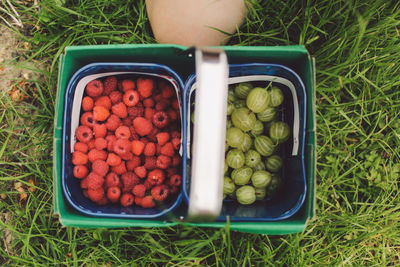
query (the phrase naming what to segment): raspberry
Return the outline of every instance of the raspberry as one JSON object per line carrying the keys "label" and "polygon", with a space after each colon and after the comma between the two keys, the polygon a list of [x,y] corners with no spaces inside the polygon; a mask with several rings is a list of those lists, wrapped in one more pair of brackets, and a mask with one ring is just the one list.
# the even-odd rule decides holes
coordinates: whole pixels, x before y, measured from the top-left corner
{"label": "raspberry", "polygon": [[128,117],[124,118],[122,121],[122,125],[129,127],[132,125],[132,118]]}
{"label": "raspberry", "polygon": [[106,148],[107,146],[107,140],[103,138],[96,138],[95,141],[95,148],[98,150],[102,150]]}
{"label": "raspberry", "polygon": [[101,95],[104,89],[103,83],[99,80],[91,80],[86,86],[86,92],[89,96],[93,97],[97,97]]}
{"label": "raspberry", "polygon": [[134,171],[136,175],[140,178],[145,178],[147,173],[146,168],[143,166],[139,166],[135,168]]}
{"label": "raspberry", "polygon": [[109,166],[116,166],[120,164],[121,164],[121,158],[117,155],[114,153],[109,153],[107,159],[107,161],[106,161]]}
{"label": "raspberry", "polygon": [[116,173],[112,172],[111,172],[106,176],[105,180],[105,184],[107,188],[116,186],[119,187],[121,186],[121,182],[119,177]]}
{"label": "raspberry", "polygon": [[113,105],[118,103],[122,101],[122,96],[123,96],[121,92],[117,91],[114,91],[110,93],[109,97],[111,101],[111,102]]}
{"label": "raspberry", "polygon": [[134,81],[129,79],[126,79],[121,82],[122,90],[125,92],[130,90],[134,90],[136,87],[136,86]]}
{"label": "raspberry", "polygon": [[120,118],[117,116],[113,114],[111,114],[109,118],[107,120],[105,124],[108,130],[110,131],[114,131],[122,124]]}
{"label": "raspberry", "polygon": [[168,109],[167,112],[167,114],[170,120],[173,121],[179,120],[178,119],[178,114],[175,110],[171,109]]}
{"label": "raspberry", "polygon": [[113,203],[119,202],[118,201],[121,194],[121,191],[119,187],[113,186],[114,187],[109,187],[107,190],[107,198]]}
{"label": "raspberry", "polygon": [[163,183],[165,176],[164,172],[162,170],[158,169],[155,169],[149,172],[147,177],[148,177],[149,182],[153,184],[154,186],[155,184],[159,185]]}
{"label": "raspberry", "polygon": [[146,98],[152,95],[153,87],[154,87],[154,83],[152,79],[138,78],[137,80],[137,84],[138,90],[140,94],[143,98]]}
{"label": "raspberry", "polygon": [[106,139],[108,143],[107,144],[107,149],[109,152],[113,152],[115,142],[117,139],[114,135],[110,135],[105,138]]}
{"label": "raspberry", "polygon": [[73,173],[74,177],[79,178],[77,179],[82,179],[86,177],[87,176],[89,171],[88,172],[88,168],[84,165],[75,165],[73,169]]}
{"label": "raspberry", "polygon": [[140,157],[136,156],[132,156],[134,157],[132,159],[127,161],[126,164],[127,169],[128,171],[132,171],[138,166],[140,166],[141,162],[141,161]]}
{"label": "raspberry", "polygon": [[88,126],[82,125],[78,127],[77,128],[75,133],[77,138],[80,142],[87,143],[91,140],[93,136],[93,132],[92,131]]}
{"label": "raspberry", "polygon": [[147,136],[147,137],[149,140],[149,141],[153,142],[157,142],[157,140],[156,136],[159,132],[159,129],[157,127],[153,127],[153,129]]}
{"label": "raspberry", "polygon": [[127,170],[126,169],[125,163],[126,162],[122,161],[121,162],[119,165],[115,166],[114,165],[111,169],[113,173],[114,172],[119,175],[121,175],[125,173],[126,173]]}
{"label": "raspberry", "polygon": [[148,190],[152,188],[154,185],[155,187],[154,181],[151,181],[148,179],[147,178],[143,184],[145,186],[146,190]]}
{"label": "raspberry", "polygon": [[103,185],[105,180],[103,177],[93,172],[91,172],[87,177],[87,181],[88,187],[89,189],[93,189],[102,188]]}
{"label": "raspberry", "polygon": [[171,142],[166,143],[163,147],[162,145],[161,151],[161,154],[164,155],[171,157],[174,155],[174,150],[173,146]]}
{"label": "raspberry", "polygon": [[130,132],[129,127],[125,126],[120,126],[116,129],[115,134],[115,136],[119,139],[129,139],[130,135]]}
{"label": "raspberry", "polygon": [[161,150],[162,146],[158,144],[156,146],[156,154],[159,155],[161,154]]}
{"label": "raspberry", "polygon": [[103,177],[107,174],[109,169],[109,165],[103,160],[97,160],[93,162],[92,167],[92,171],[97,174]]}
{"label": "raspberry", "polygon": [[146,156],[151,156],[155,155],[156,149],[156,145],[154,143],[150,142],[148,142],[145,146],[143,154]]}
{"label": "raspberry", "polygon": [[89,151],[95,148],[95,141],[96,140],[92,139],[86,144],[88,145],[88,149]]}
{"label": "raspberry", "polygon": [[159,102],[159,101],[163,100],[163,98],[161,94],[162,93],[158,94],[157,94],[153,96],[153,98],[155,102]]}
{"label": "raspberry", "polygon": [[174,175],[179,173],[179,170],[176,168],[171,167],[171,168],[166,169],[167,177],[170,177]]}
{"label": "raspberry", "polygon": [[112,113],[116,115],[120,118],[125,118],[129,115],[128,114],[126,105],[122,102],[119,102],[119,103],[112,106]]}
{"label": "raspberry", "polygon": [[132,194],[128,193],[124,193],[121,197],[120,202],[123,207],[127,207],[132,205],[134,202],[134,196]]}
{"label": "raspberry", "polygon": [[146,157],[145,159],[145,163],[144,165],[147,170],[152,170],[156,168],[156,164],[157,160],[156,157]]}
{"label": "raspberry", "polygon": [[172,102],[172,104],[171,104],[173,109],[177,110],[178,112],[180,109],[180,107],[178,99],[174,99]]}
{"label": "raspberry", "polygon": [[136,196],[136,197],[140,197],[141,198],[145,196],[146,187],[142,184],[137,184],[139,185],[135,185],[132,190],[132,194]]}
{"label": "raspberry", "polygon": [[153,128],[151,121],[148,120],[142,117],[136,117],[133,121],[133,125],[135,129],[135,130],[140,136],[144,136],[150,133]]}
{"label": "raspberry", "polygon": [[96,124],[98,123],[94,124],[93,129],[94,134],[96,138],[104,138],[106,136],[107,132],[107,128],[105,124]]}
{"label": "raspberry", "polygon": [[92,201],[97,202],[103,199],[104,195],[104,191],[103,188],[91,189],[90,187],[87,192],[89,197]]}
{"label": "raspberry", "polygon": [[155,113],[155,110],[151,108],[145,108],[144,111],[144,117],[149,120],[151,121],[152,120]]}
{"label": "raspberry", "polygon": [[140,183],[140,180],[134,173],[130,172],[125,172],[125,173],[121,175],[121,178],[123,186],[123,192],[130,192],[133,188],[136,185]]}
{"label": "raspberry", "polygon": [[175,91],[171,84],[167,84],[161,88],[161,94],[163,98],[168,99],[175,95]]}
{"label": "raspberry", "polygon": [[171,141],[172,144],[174,149],[177,150],[179,150],[181,142],[182,141],[178,138],[173,138]]}
{"label": "raspberry", "polygon": [[85,96],[82,100],[81,106],[82,106],[83,111],[91,111],[93,108],[94,104],[94,100],[89,96]]}
{"label": "raspberry", "polygon": [[161,155],[157,157],[157,161],[156,164],[157,168],[163,169],[167,169],[170,166],[171,162],[171,158],[167,156],[163,155]]}
{"label": "raspberry", "polygon": [[134,156],[131,152],[127,152],[127,153],[120,155],[121,159],[127,161],[131,160],[131,158],[132,160]]}
{"label": "raspberry", "polygon": [[92,112],[88,111],[88,112],[83,113],[80,119],[81,126],[82,125],[83,125],[87,126],[91,128],[95,125],[95,121],[94,114]]}
{"label": "raspberry", "polygon": [[169,180],[169,185],[172,186],[177,186],[181,185],[181,183],[182,179],[180,175],[176,174],[174,175],[172,175]]}
{"label": "raspberry", "polygon": [[168,142],[170,138],[170,134],[167,132],[159,132],[156,136],[158,144],[162,146],[164,145]]}
{"label": "raspberry", "polygon": [[142,138],[138,139],[146,145],[149,141],[146,137],[140,137]]}
{"label": "raspberry", "polygon": [[157,201],[162,201],[166,199],[168,197],[169,191],[168,187],[165,185],[157,185],[151,189],[151,194],[153,198]]}
{"label": "raspberry", "polygon": [[88,145],[84,143],[80,142],[76,142],[74,146],[74,151],[79,151],[85,153],[89,152],[88,151]]}
{"label": "raspberry", "polygon": [[141,155],[144,149],[145,145],[144,143],[138,140],[133,140],[131,144],[131,148],[133,153],[138,156]]}
{"label": "raspberry", "polygon": [[93,163],[94,161],[99,160],[106,160],[107,156],[107,152],[103,150],[91,149],[88,154],[88,157],[89,161]]}
{"label": "raspberry", "polygon": [[180,186],[171,186],[170,189],[170,193],[173,194],[178,193],[180,188],[178,187]]}
{"label": "raspberry", "polygon": [[113,151],[120,156],[125,154],[129,152],[130,152],[131,148],[131,143],[129,140],[125,139],[117,139],[114,144]]}
{"label": "raspberry", "polygon": [[96,205],[97,204],[101,206],[105,206],[104,205],[108,204],[109,201],[108,200],[106,196],[104,195],[100,200],[96,201]]}
{"label": "raspberry", "polygon": [[143,197],[141,197],[135,196],[135,204],[139,206],[141,206],[141,204]]}
{"label": "raspberry", "polygon": [[167,113],[163,111],[157,111],[153,116],[152,120],[154,125],[159,128],[163,128],[168,125],[169,119]]}
{"label": "raspberry", "polygon": [[83,179],[82,179],[80,183],[80,187],[83,189],[88,189],[87,178],[87,177]]}
{"label": "raspberry", "polygon": [[133,107],[128,107],[128,112],[129,116],[133,118],[138,117],[143,117],[144,115],[144,108],[142,107],[140,107],[137,105]]}
{"label": "raspberry", "polygon": [[145,196],[142,200],[141,202],[141,206],[144,208],[151,208],[155,207],[155,202],[154,204],[153,197],[151,196]]}
{"label": "raspberry", "polygon": [[110,115],[110,114],[109,110],[102,106],[95,106],[93,109],[93,116],[96,121],[105,121]]}
{"label": "raspberry", "polygon": [[110,98],[107,96],[102,96],[98,98],[97,98],[94,105],[97,106],[102,106],[106,108],[108,110],[112,109],[111,108],[111,104],[112,106]]}
{"label": "raspberry", "polygon": [[172,158],[172,166],[174,167],[178,167],[180,165],[181,161],[181,157],[178,155],[174,155]]}
{"label": "raspberry", "polygon": [[129,90],[128,92],[127,90],[123,96],[123,102],[124,102],[126,106],[131,107],[135,106],[139,101],[139,96],[138,92],[133,90]]}
{"label": "raspberry", "polygon": [[106,78],[104,82],[104,88],[103,95],[110,95],[115,89],[116,91],[117,85],[117,80],[115,76],[110,76]]}
{"label": "raspberry", "polygon": [[159,101],[155,106],[155,110],[158,111],[163,111],[167,110],[170,104],[167,100],[163,99]]}
{"label": "raspberry", "polygon": [[150,107],[150,108],[154,106],[155,104],[154,100],[151,98],[147,98],[143,100],[143,103],[144,107]]}
{"label": "raspberry", "polygon": [[75,165],[85,165],[88,161],[88,155],[85,154],[85,153],[78,151],[76,151],[72,153],[72,163]]}

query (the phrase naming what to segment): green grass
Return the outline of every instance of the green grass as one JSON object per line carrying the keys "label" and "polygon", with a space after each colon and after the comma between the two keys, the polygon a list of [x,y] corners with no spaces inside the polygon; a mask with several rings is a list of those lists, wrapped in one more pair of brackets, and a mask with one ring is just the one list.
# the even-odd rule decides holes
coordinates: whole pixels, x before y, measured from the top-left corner
{"label": "green grass", "polygon": [[[255,1],[245,23],[232,37],[229,45],[276,45],[305,44],[317,61],[317,127],[318,131],[317,198],[317,216],[302,233],[283,236],[268,236],[180,226],[166,229],[136,229],[92,230],[63,228],[52,213],[52,133],[58,57],[67,45],[155,42],[147,18],[143,1],[111,1],[75,0],[59,6],[60,1],[40,1],[40,6],[22,6],[16,2],[12,2],[20,14],[24,14],[23,23],[28,26],[19,36],[32,44],[32,49],[25,52],[28,61],[49,63],[49,68],[34,76],[28,91],[29,101],[22,103],[13,103],[6,92],[0,98],[0,193],[5,193],[7,198],[0,201],[0,212],[11,214],[11,221],[0,220],[1,235],[7,227],[13,234],[12,249],[7,251],[1,244],[0,263],[8,265],[62,265],[75,266],[108,264],[156,266],[168,263],[172,265],[261,266],[267,265],[290,266],[331,265],[370,266],[400,265],[400,198],[399,194],[400,148],[400,4],[395,1],[366,0],[276,1]],[[37,181],[37,190],[30,194],[25,204],[20,203],[12,182],[19,181],[26,184],[31,177]]]}

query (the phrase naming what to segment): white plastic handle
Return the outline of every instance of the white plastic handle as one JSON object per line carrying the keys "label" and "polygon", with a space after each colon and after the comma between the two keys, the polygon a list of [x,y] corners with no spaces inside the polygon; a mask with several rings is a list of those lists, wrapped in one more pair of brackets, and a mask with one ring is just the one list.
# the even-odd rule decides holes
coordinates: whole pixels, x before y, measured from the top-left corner
{"label": "white plastic handle", "polygon": [[212,220],[219,216],[222,207],[223,195],[223,182],[225,151],[227,108],[228,79],[229,71],[227,57],[223,50],[197,49],[195,53],[196,67],[196,82],[197,86],[195,94],[195,112],[193,134],[193,147],[191,165],[191,175],[188,216],[188,220]]}

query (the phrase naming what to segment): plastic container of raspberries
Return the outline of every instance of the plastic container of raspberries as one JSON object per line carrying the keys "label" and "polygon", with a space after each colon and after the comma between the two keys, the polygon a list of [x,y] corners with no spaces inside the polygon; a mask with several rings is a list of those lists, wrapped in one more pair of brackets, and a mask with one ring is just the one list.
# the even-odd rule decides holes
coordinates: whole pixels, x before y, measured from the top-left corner
{"label": "plastic container of raspberries", "polygon": [[[261,156],[261,162],[265,162],[268,157],[274,155],[280,159],[279,167],[272,171],[263,165],[259,170],[268,175],[268,186],[260,186],[255,192],[260,189],[262,196],[256,200],[252,199],[249,203],[239,203],[234,193],[225,196],[217,221],[226,221],[228,216],[231,222],[260,221],[278,221],[286,219],[294,215],[303,205],[307,192],[306,169],[304,157],[305,150],[307,97],[304,85],[298,75],[289,68],[276,64],[252,63],[254,64],[230,64],[229,69],[229,76],[228,83],[234,99],[235,86],[246,85],[252,88],[278,88],[283,94],[283,102],[270,110],[275,113],[274,120],[286,123],[290,128],[289,139],[274,147],[275,151]],[[183,184],[183,195],[185,200],[190,206],[191,183],[193,128],[196,118],[195,94],[197,85],[196,76],[192,75],[186,82],[183,93],[184,115],[184,121],[187,122],[183,132],[183,142],[186,146],[183,152]],[[251,168],[243,161],[237,170],[226,164],[224,174],[231,182],[238,177],[235,193],[242,187],[249,189],[254,182],[248,175],[244,182],[240,175],[240,168],[242,173],[246,169],[252,173],[256,173],[256,167]],[[261,131],[257,134],[252,130],[247,133],[252,140],[248,147],[237,149],[227,146],[226,155],[231,150],[240,150],[245,156],[249,150],[257,154],[259,149],[255,147],[255,141],[258,136],[269,136],[267,128],[272,119],[263,119]],[[253,113],[247,108],[245,100],[236,97],[235,101],[230,102],[236,109],[245,108],[246,112]],[[271,182],[271,176],[275,176],[277,182]],[[235,125],[228,125],[227,127],[238,127]],[[228,93],[228,101],[232,100]],[[235,115],[229,113],[229,118]]]}
{"label": "plastic container of raspberries", "polygon": [[150,219],[160,217],[174,210],[181,203],[181,175],[182,171],[181,158],[182,150],[180,149],[182,124],[181,113],[181,92],[183,85],[178,75],[168,67],[159,64],[111,63],[93,63],[83,67],[72,76],[66,90],[63,125],[61,185],[66,199],[73,208],[86,215],[104,217]]}

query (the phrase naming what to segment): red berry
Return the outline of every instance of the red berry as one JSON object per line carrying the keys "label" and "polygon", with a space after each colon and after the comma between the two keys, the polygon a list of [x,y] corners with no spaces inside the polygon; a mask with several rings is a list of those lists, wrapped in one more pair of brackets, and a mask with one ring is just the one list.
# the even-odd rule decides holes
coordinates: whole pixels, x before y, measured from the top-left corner
{"label": "red berry", "polygon": [[145,108],[144,111],[144,117],[149,120],[152,121],[154,114],[155,114],[155,110],[151,108]]}
{"label": "red berry", "polygon": [[156,147],[155,143],[149,142],[145,145],[145,146],[143,154],[146,156],[154,156],[156,151]]}
{"label": "red berry", "polygon": [[109,96],[112,104],[113,104],[113,105],[118,103],[122,101],[122,97],[123,97],[122,93],[118,91],[112,91]]}
{"label": "red berry", "polygon": [[181,177],[179,174],[175,174],[171,176],[169,180],[169,185],[173,186],[177,186],[181,185],[182,178]]}
{"label": "red berry", "polygon": [[154,204],[153,197],[151,196],[145,196],[142,200],[141,202],[141,206],[144,208],[151,208],[155,207],[155,202]]}
{"label": "red berry", "polygon": [[83,189],[88,189],[87,178],[88,177],[84,178],[83,178],[80,183],[80,187]]}
{"label": "red berry", "polygon": [[133,193],[136,197],[140,197],[141,198],[145,196],[146,188],[143,184],[137,184],[139,185],[135,185],[132,190],[132,195]]}
{"label": "red berry", "polygon": [[167,113],[163,111],[157,111],[153,116],[152,120],[154,125],[159,128],[163,128],[167,126],[169,122],[169,119]]}
{"label": "red berry", "polygon": [[154,100],[151,98],[147,98],[143,100],[143,103],[144,107],[150,107],[150,108],[154,106],[155,104]]}
{"label": "red berry", "polygon": [[119,166],[117,165],[121,164],[121,158],[117,155],[114,153],[109,153],[107,159],[107,164],[110,166]]}
{"label": "red berry", "polygon": [[145,159],[145,163],[144,165],[147,170],[152,170],[156,168],[157,158],[155,157],[146,157]]}
{"label": "red berry", "polygon": [[92,167],[92,171],[97,174],[104,177],[108,172],[109,168],[109,165],[103,160],[97,160],[93,162]]}
{"label": "red berry", "polygon": [[96,138],[104,138],[106,136],[107,132],[107,128],[105,124],[96,124],[98,123],[94,124],[93,129],[94,134]]}
{"label": "red berry", "polygon": [[97,204],[101,206],[105,206],[104,205],[108,204],[109,201],[108,200],[106,196],[104,194],[103,196],[100,200],[96,201],[96,205]]}
{"label": "red berry", "polygon": [[102,106],[95,106],[93,109],[93,116],[96,121],[103,121],[107,120],[107,119],[110,115],[110,114],[109,110]]}
{"label": "red berry", "polygon": [[100,188],[93,189],[91,188],[88,189],[87,193],[89,197],[92,201],[97,202],[103,199],[104,195],[104,189],[100,187]]}
{"label": "red berry", "polygon": [[132,156],[134,157],[132,159],[127,161],[126,164],[127,169],[128,171],[132,171],[138,166],[140,166],[141,162],[141,161],[140,157],[136,156]]}
{"label": "red berry", "polygon": [[123,187],[123,192],[130,192],[133,188],[136,185],[140,183],[140,179],[134,173],[130,172],[125,172],[125,173],[121,175],[121,179]]}
{"label": "red berry", "polygon": [[120,126],[116,129],[115,134],[115,136],[119,139],[129,139],[130,135],[130,132],[129,127],[125,126]]}
{"label": "red berry", "polygon": [[175,110],[179,111],[180,109],[179,102],[177,98],[175,98],[172,102],[172,106]]}
{"label": "red berry", "polygon": [[129,128],[132,124],[132,118],[128,117],[124,118],[122,121],[122,125],[127,126]]}
{"label": "red berry", "polygon": [[107,156],[107,152],[103,150],[91,149],[88,154],[88,157],[89,161],[93,163],[94,161],[99,160],[106,160]]}
{"label": "red berry", "polygon": [[178,155],[174,155],[172,158],[172,166],[174,167],[178,167],[180,165],[181,161],[181,157]]}
{"label": "red berry", "polygon": [[158,111],[163,111],[167,110],[170,104],[169,101],[168,101],[164,99],[160,100],[155,106],[155,110]]}
{"label": "red berry", "polygon": [[80,119],[81,126],[82,125],[83,125],[87,126],[91,128],[95,125],[95,121],[94,116],[92,112],[88,111],[88,112],[83,113]]}
{"label": "red berry", "polygon": [[180,139],[181,137],[181,133],[178,131],[172,131],[171,133],[171,137],[172,139],[176,138]]}
{"label": "red berry", "polygon": [[171,121],[177,121],[178,119],[178,114],[175,110],[171,109],[167,110],[167,112],[168,116],[170,120]]}
{"label": "red berry", "polygon": [[81,106],[82,106],[83,111],[91,111],[93,109],[94,103],[94,99],[89,96],[85,96],[82,100]]}
{"label": "red berry", "polygon": [[172,144],[174,149],[177,150],[179,150],[181,142],[182,141],[178,138],[173,138],[171,141]]}
{"label": "red berry", "polygon": [[110,76],[106,78],[104,82],[104,88],[103,95],[107,95],[107,96],[111,94],[115,89],[116,91],[117,85],[117,80],[115,76]]}
{"label": "red berry", "polygon": [[76,142],[74,146],[74,151],[79,151],[85,153],[89,152],[88,151],[88,145],[86,143],[80,142]]}
{"label": "red berry", "polygon": [[127,109],[126,105],[122,102],[120,102],[112,106],[112,113],[116,115],[120,118],[126,118],[128,115]]}
{"label": "red berry", "polygon": [[89,151],[95,148],[95,141],[96,140],[92,139],[86,144],[88,145],[88,149]]}
{"label": "red berry", "polygon": [[166,199],[168,197],[169,191],[168,187],[165,185],[157,185],[151,189],[151,194],[154,199],[158,201],[162,201]]}
{"label": "red berry", "polygon": [[171,162],[171,158],[167,156],[163,155],[161,155],[157,157],[157,161],[156,164],[157,168],[163,169],[167,169],[170,166]]}
{"label": "red berry", "polygon": [[124,102],[126,106],[131,107],[135,106],[139,101],[139,96],[138,92],[133,90],[129,90],[128,92],[127,90],[123,96],[123,102]]}
{"label": "red berry", "polygon": [[113,203],[119,202],[118,201],[121,194],[121,191],[119,187],[115,186],[111,187],[110,186],[107,190],[107,198]]}
{"label": "red berry", "polygon": [[72,163],[75,165],[85,165],[88,161],[88,155],[85,154],[85,153],[78,151],[76,151],[72,153]]}
{"label": "red berry", "polygon": [[99,80],[91,80],[86,86],[86,92],[89,96],[94,97],[96,97],[100,96],[103,92],[104,88],[103,83]]}
{"label": "red berry", "polygon": [[132,116],[132,119],[136,117],[143,117],[144,115],[144,108],[140,106],[137,105],[133,107],[128,107],[128,113],[131,118]]}
{"label": "red berry", "polygon": [[145,145],[142,141],[137,140],[133,140],[131,144],[131,149],[134,154],[138,156],[141,155],[144,149]]}
{"label": "red berry", "polygon": [[133,121],[133,125],[137,134],[141,135],[139,136],[144,136],[150,133],[153,128],[151,121],[148,120],[142,117],[136,117]]}
{"label": "red berry", "polygon": [[120,155],[121,159],[127,161],[131,160],[132,158],[133,160],[134,155],[130,152],[128,151],[127,153]]}
{"label": "red berry", "polygon": [[124,193],[121,197],[120,202],[123,207],[127,207],[132,205],[134,202],[134,196],[132,194],[128,193]]}
{"label": "red berry", "polygon": [[113,152],[114,150],[114,145],[117,139],[114,135],[109,135],[105,138],[107,141],[107,149],[109,152]]}
{"label": "red berry", "polygon": [[101,176],[94,172],[92,172],[88,174],[87,179],[88,188],[90,189],[94,189],[101,188],[103,186],[105,179]]}
{"label": "red berry", "polygon": [[134,90],[136,87],[136,86],[134,81],[129,79],[126,79],[121,82],[122,90],[125,92],[130,90]]}
{"label": "red berry", "polygon": [[107,146],[107,140],[103,138],[96,138],[95,141],[95,148],[98,150],[102,150],[106,148]]}
{"label": "red berry", "polygon": [[163,183],[165,176],[164,172],[162,170],[158,169],[155,169],[149,172],[147,177],[150,183],[152,183],[154,186],[155,184],[159,185]]}
{"label": "red berry", "polygon": [[171,157],[174,155],[174,150],[173,146],[171,142],[166,143],[163,147],[162,145],[161,151],[161,154],[164,155]]}
{"label": "red berry", "polygon": [[145,178],[147,173],[146,168],[143,166],[137,166],[134,170],[135,174],[140,178]]}
{"label": "red berry", "polygon": [[87,176],[89,171],[88,172],[88,168],[84,165],[75,165],[73,169],[73,173],[74,177],[79,178],[77,179],[82,179],[86,177]]}
{"label": "red berry", "polygon": [[87,126],[81,125],[82,126],[78,126],[75,133],[77,138],[80,142],[87,143],[92,139],[93,135],[93,133],[91,129]]}
{"label": "red berry", "polygon": [[172,97],[173,96],[175,96],[175,91],[171,84],[167,84],[161,88],[161,94],[163,98],[168,99]]}
{"label": "red berry", "polygon": [[162,146],[168,142],[170,138],[170,134],[167,132],[159,132],[156,136],[158,144]]}
{"label": "red berry", "polygon": [[97,98],[94,105],[97,106],[102,106],[106,108],[107,110],[111,109],[111,101],[109,97],[107,96],[102,96],[98,98]]}
{"label": "red berry", "polygon": [[154,87],[154,83],[152,79],[138,78],[137,80],[137,84],[138,90],[140,94],[143,98],[146,98],[152,95],[153,87]]}
{"label": "red berry", "polygon": [[113,114],[111,114],[107,120],[105,124],[106,126],[109,131],[114,131],[122,124],[120,118],[117,116]]}
{"label": "red berry", "polygon": [[114,165],[111,169],[113,173],[114,172],[119,175],[121,175],[125,173],[126,173],[127,169],[126,168],[125,163],[126,162],[122,161],[121,162],[119,165],[115,166]]}
{"label": "red berry", "polygon": [[121,182],[119,177],[116,173],[112,172],[111,172],[106,176],[105,180],[105,184],[107,188],[115,186],[119,187],[121,186]]}
{"label": "red berry", "polygon": [[113,151],[120,156],[121,156],[131,151],[131,143],[129,140],[125,139],[117,139],[114,144]]}

